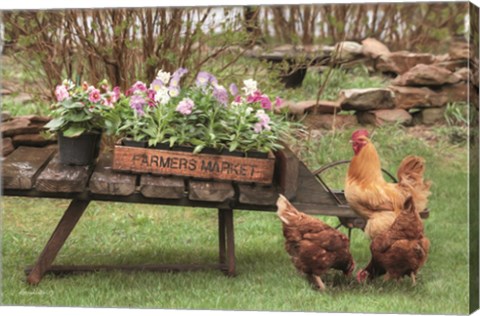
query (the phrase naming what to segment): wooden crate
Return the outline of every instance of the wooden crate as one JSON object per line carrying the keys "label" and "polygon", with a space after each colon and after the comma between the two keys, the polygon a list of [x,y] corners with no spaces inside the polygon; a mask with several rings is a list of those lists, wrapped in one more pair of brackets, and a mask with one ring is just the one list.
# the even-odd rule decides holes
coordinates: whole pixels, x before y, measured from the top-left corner
{"label": "wooden crate", "polygon": [[114,151],[114,156],[112,168],[116,171],[125,171],[135,173],[148,173],[164,175],[174,175],[207,179],[231,180],[231,181],[267,184],[271,184],[275,168],[275,159],[272,153],[266,159],[237,157],[224,155],[202,154],[195,154],[188,152],[131,147],[120,145],[116,145]]}

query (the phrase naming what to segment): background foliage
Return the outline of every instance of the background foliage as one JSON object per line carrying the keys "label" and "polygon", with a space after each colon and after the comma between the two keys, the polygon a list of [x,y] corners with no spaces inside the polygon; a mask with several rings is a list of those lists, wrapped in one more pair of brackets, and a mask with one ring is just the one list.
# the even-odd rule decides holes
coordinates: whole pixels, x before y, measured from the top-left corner
{"label": "background foliage", "polygon": [[40,95],[53,97],[53,87],[66,77],[77,81],[86,80],[95,84],[106,77],[112,84],[125,88],[138,80],[150,82],[159,68],[171,72],[181,66],[190,69],[189,80],[194,78],[200,69],[208,68],[218,76],[242,75],[247,72],[258,74],[258,68],[275,71],[258,62],[250,61],[251,68],[240,62],[240,68],[236,67],[245,51],[255,44],[262,44],[266,47],[282,44],[323,44],[330,45],[343,40],[360,41],[367,37],[374,37],[388,45],[391,50],[427,51],[434,53],[444,53],[451,39],[465,34],[465,18],[468,12],[468,3],[415,3],[393,4],[353,4],[270,6],[213,8],[160,8],[38,11],[7,11],[3,13],[4,35],[6,52],[11,54],[41,85],[37,84],[27,87]]}

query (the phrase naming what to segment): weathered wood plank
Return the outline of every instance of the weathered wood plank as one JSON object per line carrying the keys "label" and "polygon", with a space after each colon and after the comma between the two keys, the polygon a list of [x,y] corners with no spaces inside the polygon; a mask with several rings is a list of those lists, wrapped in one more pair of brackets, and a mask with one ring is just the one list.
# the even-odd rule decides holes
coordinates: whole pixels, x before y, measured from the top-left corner
{"label": "weathered wood plank", "polygon": [[36,190],[43,192],[83,192],[86,188],[89,177],[93,170],[93,166],[71,166],[60,163],[59,156],[57,153],[45,168],[39,175],[35,184]]}
{"label": "weathered wood plank", "polygon": [[148,175],[142,175],[140,181],[140,191],[143,196],[150,198],[178,199],[181,199],[185,194],[185,182],[183,178],[177,177],[160,176]]}
{"label": "weathered wood plank", "polygon": [[113,156],[107,152],[106,154],[102,155],[97,164],[89,182],[89,188],[92,193],[101,194],[127,196],[133,194],[136,188],[136,175],[116,173],[111,169]]}
{"label": "weathered wood plank", "polygon": [[195,201],[223,202],[234,197],[235,193],[232,183],[222,182],[203,181],[197,180],[190,180],[189,183],[189,199]]}
{"label": "weathered wood plank", "polygon": [[286,147],[283,149],[275,152],[276,160],[276,169],[275,171],[277,182],[280,188],[280,193],[284,195],[288,199],[293,199],[296,194],[298,186],[299,170],[299,160],[293,152]]}
{"label": "weathered wood plank", "polygon": [[20,147],[6,158],[2,166],[2,181],[5,189],[31,189],[40,170],[47,162],[54,152],[55,148],[42,148]]}
{"label": "weathered wood plank", "polygon": [[201,154],[144,148],[139,148],[123,146],[115,146],[113,166],[113,170],[124,171],[130,171],[138,173],[148,173],[168,175],[189,176],[206,179],[213,179],[232,180],[240,182],[244,182],[271,183],[274,171],[274,157],[266,159],[247,158],[219,155]]}
{"label": "weathered wood plank", "polygon": [[276,187],[272,186],[265,186],[254,184],[238,184],[239,192],[239,202],[243,204],[258,205],[275,205],[276,202],[279,196],[279,193]]}

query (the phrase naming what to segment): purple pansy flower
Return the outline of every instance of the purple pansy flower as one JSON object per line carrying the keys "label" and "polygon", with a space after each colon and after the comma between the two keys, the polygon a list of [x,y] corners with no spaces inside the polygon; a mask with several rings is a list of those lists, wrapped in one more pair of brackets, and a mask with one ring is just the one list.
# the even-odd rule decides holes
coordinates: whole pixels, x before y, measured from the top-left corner
{"label": "purple pansy flower", "polygon": [[168,89],[168,93],[170,97],[175,97],[179,95],[180,93],[180,88],[177,86],[170,86]]}
{"label": "purple pansy flower", "polygon": [[239,91],[237,86],[233,83],[231,85],[230,83],[229,90],[232,96],[237,96]]}
{"label": "purple pansy flower", "polygon": [[218,102],[224,105],[226,105],[228,102],[228,93],[226,89],[222,86],[220,85],[216,85],[218,86],[215,86],[213,91],[213,95]]}
{"label": "purple pansy flower", "polygon": [[191,114],[194,106],[194,101],[189,98],[185,98],[181,101],[180,101],[176,109],[176,111],[184,115],[188,115]]}
{"label": "purple pansy flower", "polygon": [[186,68],[178,68],[173,74],[171,79],[170,80],[170,87],[178,87],[181,79],[188,71]]}
{"label": "purple pansy flower", "polygon": [[156,80],[153,80],[150,86],[150,90],[151,89],[155,91],[161,90],[159,89],[164,86],[163,82],[159,79],[154,79]]}
{"label": "purple pansy flower", "polygon": [[139,116],[143,116],[145,114],[144,111],[144,107],[146,103],[145,98],[144,100],[143,96],[136,94],[134,94],[130,99],[130,107],[136,111]]}
{"label": "purple pansy flower", "polygon": [[64,100],[69,98],[69,94],[67,88],[63,85],[57,85],[56,87],[55,94],[58,102],[60,102]]}
{"label": "purple pansy flower", "polygon": [[205,88],[209,83],[214,86],[218,84],[216,77],[211,74],[207,72],[205,72],[201,71],[203,72],[199,72],[196,79],[196,84],[198,87]]}

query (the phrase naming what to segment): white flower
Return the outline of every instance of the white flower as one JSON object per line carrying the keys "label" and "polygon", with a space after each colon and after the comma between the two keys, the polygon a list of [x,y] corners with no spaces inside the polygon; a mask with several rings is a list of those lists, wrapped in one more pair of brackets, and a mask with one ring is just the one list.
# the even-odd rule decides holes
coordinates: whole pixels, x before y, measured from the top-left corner
{"label": "white flower", "polygon": [[155,101],[158,102],[163,105],[168,103],[170,99],[169,91],[168,87],[163,86],[158,89],[155,95]]}
{"label": "white flower", "polygon": [[254,93],[254,92],[258,90],[257,87],[257,83],[256,81],[252,79],[248,79],[243,81],[244,85],[245,86],[241,89],[244,90],[246,95],[250,95]]}
{"label": "white flower", "polygon": [[253,112],[253,108],[251,107],[247,107],[246,112],[247,115],[249,115]]}
{"label": "white flower", "polygon": [[157,74],[157,75],[156,79],[160,80],[164,85],[167,85],[170,79],[171,75],[169,72],[164,72],[163,70],[159,70]]}
{"label": "white flower", "polygon": [[63,80],[62,84],[69,90],[75,86],[75,85],[72,80],[68,79],[64,79],[66,80]]}

